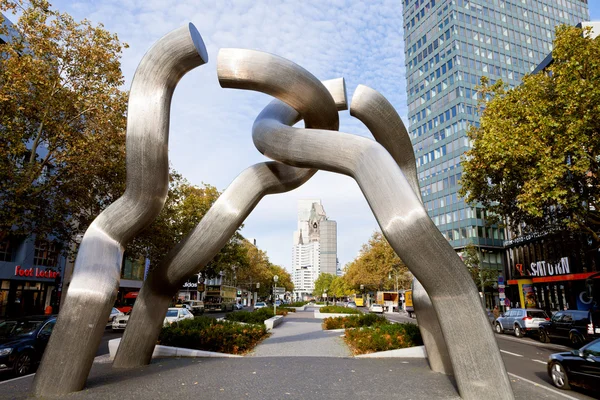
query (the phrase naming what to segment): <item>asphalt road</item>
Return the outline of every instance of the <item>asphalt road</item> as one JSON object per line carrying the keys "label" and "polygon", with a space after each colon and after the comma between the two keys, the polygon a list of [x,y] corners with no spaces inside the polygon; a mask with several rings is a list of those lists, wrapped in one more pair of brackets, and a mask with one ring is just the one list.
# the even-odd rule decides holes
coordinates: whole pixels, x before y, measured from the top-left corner
{"label": "asphalt road", "polygon": [[[512,380],[516,379],[532,385],[538,385],[552,391],[560,397],[574,399],[595,399],[597,395],[586,391],[575,388],[570,391],[562,391],[555,388],[552,384],[547,372],[547,361],[551,353],[570,351],[573,349],[563,344],[547,344],[539,342],[536,337],[517,338],[513,335],[509,334],[495,334],[506,368]],[[416,319],[410,318],[404,313],[385,313],[386,318],[392,321],[416,323]]]}

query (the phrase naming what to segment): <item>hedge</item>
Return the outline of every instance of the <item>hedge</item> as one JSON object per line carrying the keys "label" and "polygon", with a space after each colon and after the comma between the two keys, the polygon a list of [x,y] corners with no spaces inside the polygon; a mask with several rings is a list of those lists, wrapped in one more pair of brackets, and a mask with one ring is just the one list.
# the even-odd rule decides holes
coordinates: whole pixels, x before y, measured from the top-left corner
{"label": "hedge", "polygon": [[346,329],[345,334],[345,341],[352,350],[354,354],[362,354],[418,346],[423,344],[418,327],[410,323],[402,323],[400,324],[390,324],[354,329]]}
{"label": "hedge", "polygon": [[374,326],[378,325],[391,324],[385,317],[379,315],[371,314],[361,314],[363,315],[358,315],[339,317],[332,317],[324,319],[323,324],[323,329],[328,330],[335,329],[352,328]]}
{"label": "hedge", "polygon": [[292,302],[294,303],[286,304],[285,307],[300,307],[304,306],[310,302]]}
{"label": "hedge", "polygon": [[159,336],[158,344],[162,345],[192,349],[211,351],[234,354],[242,354],[252,350],[264,337],[269,336],[263,323],[259,325],[255,324],[243,325],[225,321],[219,321],[209,317],[202,316],[192,319],[184,320],[172,325],[163,327]]}
{"label": "hedge", "polygon": [[333,313],[352,314],[361,314],[362,312],[354,308],[348,308],[339,306],[331,305],[333,306],[329,306],[321,307],[320,310],[321,313]]}

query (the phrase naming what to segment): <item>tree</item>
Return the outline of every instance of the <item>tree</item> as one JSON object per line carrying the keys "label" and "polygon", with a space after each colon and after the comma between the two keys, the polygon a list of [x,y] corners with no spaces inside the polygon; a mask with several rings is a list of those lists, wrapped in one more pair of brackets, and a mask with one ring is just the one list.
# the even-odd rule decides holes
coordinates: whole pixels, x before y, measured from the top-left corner
{"label": "tree", "polygon": [[344,278],[340,276],[335,276],[332,280],[328,292],[329,295],[335,298],[343,298],[348,296],[352,294],[353,292],[352,288],[350,288]]}
{"label": "tree", "polygon": [[313,295],[318,298],[322,296],[326,291],[328,297],[333,295],[330,292],[330,288],[331,284],[334,279],[334,275],[327,273],[321,273],[315,281],[314,286]]}
{"label": "tree", "polygon": [[360,289],[360,285],[364,285],[365,290],[389,290],[394,288],[395,284],[395,275],[398,275],[398,289],[409,289],[412,277],[406,266],[396,254],[386,239],[381,232],[375,231],[368,243],[363,245],[360,253],[358,257],[346,266],[346,271],[344,278],[348,286],[356,291]]}
{"label": "tree", "polygon": [[469,271],[474,282],[478,286],[482,293],[484,293],[486,287],[492,287],[493,283],[498,281],[498,271],[494,269],[485,268],[481,265],[481,261],[477,247],[470,242],[464,249],[462,253],[462,260]]}
{"label": "tree", "polygon": [[88,21],[77,22],[67,14],[52,10],[46,0],[0,0],[0,10],[4,12],[17,10],[22,14],[13,30],[8,31],[8,25],[0,23],[0,32],[11,39],[0,45],[0,167],[0,242],[10,236],[27,236],[34,234],[41,238],[52,236],[67,247],[78,233],[82,233],[101,210],[118,198],[124,192],[125,172],[125,137],[127,93],[120,90],[124,82],[119,61],[123,47],[128,47],[101,25],[95,27]]}
{"label": "tree", "polygon": [[521,85],[510,90],[501,80],[492,85],[483,77],[480,91],[481,118],[479,127],[470,127],[468,134],[473,143],[473,148],[467,152],[463,164],[462,187],[458,193],[470,203],[480,202],[492,215],[491,222],[498,222],[505,217],[515,232],[521,227],[526,231],[551,231],[557,229],[585,232],[599,245],[599,190],[600,136],[597,131],[600,123],[600,39],[589,39],[589,32],[573,27],[562,26],[557,29],[552,55],[554,61],[545,72],[525,76]]}
{"label": "tree", "polygon": [[[127,247],[128,254],[134,256],[142,256],[149,259],[151,266],[158,265],[160,261],[176,244],[180,242],[194,229],[218,198],[220,194],[216,188],[210,185],[204,184],[200,187],[192,185],[177,172],[171,169],[169,188],[167,199],[163,208],[152,224],[139,233]],[[237,232],[209,263],[207,266],[198,266],[205,277],[214,277],[220,272],[231,273],[231,266],[246,263],[247,250],[242,245],[243,238]]]}

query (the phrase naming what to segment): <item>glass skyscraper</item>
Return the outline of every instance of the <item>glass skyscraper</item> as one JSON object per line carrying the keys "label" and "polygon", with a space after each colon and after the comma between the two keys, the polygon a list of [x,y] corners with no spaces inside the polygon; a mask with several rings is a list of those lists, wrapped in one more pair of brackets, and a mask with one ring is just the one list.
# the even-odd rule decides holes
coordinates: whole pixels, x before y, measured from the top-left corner
{"label": "glass skyscraper", "polygon": [[467,205],[457,194],[462,169],[460,164],[462,155],[470,146],[466,133],[468,125],[478,125],[476,88],[482,75],[488,77],[492,83],[500,79],[512,86],[519,85],[524,74],[529,73],[551,52],[556,25],[563,24],[575,25],[589,19],[587,0],[403,0],[403,12],[408,104],[409,131],[417,162],[419,181],[425,206],[436,225],[455,249],[460,250],[470,242],[482,249],[483,266],[502,270],[503,229],[486,226],[484,210]]}

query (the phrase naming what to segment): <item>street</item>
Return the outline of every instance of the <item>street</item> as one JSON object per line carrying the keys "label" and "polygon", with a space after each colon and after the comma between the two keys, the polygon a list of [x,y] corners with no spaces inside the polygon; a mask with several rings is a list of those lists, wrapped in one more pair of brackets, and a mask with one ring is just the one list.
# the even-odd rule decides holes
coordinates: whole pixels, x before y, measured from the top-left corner
{"label": "street", "polygon": [[[578,399],[595,399],[594,394],[579,389],[575,389],[568,391],[563,391],[558,389],[553,386],[547,372],[547,361],[550,354],[559,352],[572,351],[571,347],[566,346],[559,344],[547,344],[539,342],[535,337],[531,337],[517,338],[513,335],[507,334],[498,334],[494,333],[505,364],[506,369],[510,376],[511,380],[519,379],[526,382],[529,381],[533,385],[538,385],[553,390],[557,394],[565,398]],[[416,323],[416,318],[409,318],[406,313],[385,313],[385,317],[391,321],[403,323],[407,322],[412,323]]]}

